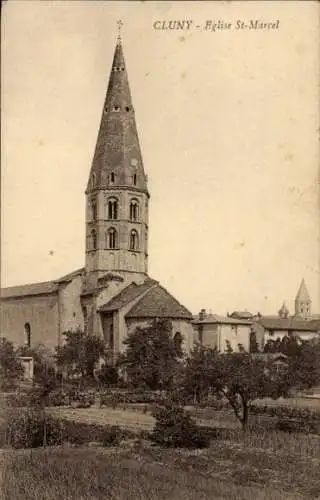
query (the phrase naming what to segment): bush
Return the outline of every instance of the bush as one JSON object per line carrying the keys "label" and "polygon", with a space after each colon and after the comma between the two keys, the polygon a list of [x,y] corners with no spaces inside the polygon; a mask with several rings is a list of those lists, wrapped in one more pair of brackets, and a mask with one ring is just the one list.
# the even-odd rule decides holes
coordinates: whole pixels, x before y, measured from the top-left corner
{"label": "bush", "polygon": [[123,438],[123,436],[120,428],[116,426],[112,426],[109,428],[105,428],[101,434],[100,439],[104,447],[105,446],[118,446]]}
{"label": "bush", "polygon": [[116,368],[114,366],[106,364],[102,366],[97,375],[100,383],[105,386],[113,386],[117,385],[119,378],[118,372]]}
{"label": "bush", "polygon": [[5,431],[5,444],[6,444],[14,448],[34,448],[43,446],[44,444],[49,445],[58,445],[62,443],[63,435],[63,424],[57,419],[49,415],[38,409],[26,409],[28,410],[19,411],[19,413],[15,412],[8,416],[8,420]]}
{"label": "bush", "polygon": [[153,411],[153,415],[156,419],[155,425],[150,437],[153,442],[162,446],[169,447],[192,448],[201,448],[208,447],[210,441],[207,434],[199,428],[196,425],[190,415],[187,414],[182,407],[171,405],[167,405]]}

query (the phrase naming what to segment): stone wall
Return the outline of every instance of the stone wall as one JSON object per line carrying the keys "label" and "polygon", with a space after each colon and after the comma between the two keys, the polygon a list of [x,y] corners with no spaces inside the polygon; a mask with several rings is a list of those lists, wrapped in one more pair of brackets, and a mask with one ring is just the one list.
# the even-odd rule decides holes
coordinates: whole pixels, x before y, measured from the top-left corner
{"label": "stone wall", "polygon": [[40,344],[44,344],[49,348],[53,348],[57,345],[59,336],[59,326],[58,293],[52,293],[52,294],[29,296],[24,297],[3,299],[0,305],[1,310],[0,317],[0,321],[1,335],[11,341],[16,345],[24,345],[25,341],[25,325],[29,322],[30,330],[31,347]]}

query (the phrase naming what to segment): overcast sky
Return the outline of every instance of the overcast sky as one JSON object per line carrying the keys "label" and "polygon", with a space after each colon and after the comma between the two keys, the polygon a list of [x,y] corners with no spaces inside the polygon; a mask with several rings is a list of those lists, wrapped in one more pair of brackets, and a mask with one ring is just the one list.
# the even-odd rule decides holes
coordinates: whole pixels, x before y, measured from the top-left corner
{"label": "overcast sky", "polygon": [[[2,284],[6,286],[54,279],[84,265],[85,221],[85,189],[93,155],[117,34],[116,19],[123,19],[123,44],[143,157],[151,194],[149,274],[161,283],[195,314],[202,307],[221,314],[237,309],[247,309],[253,312],[276,313],[284,299],[292,312],[294,299],[301,277],[305,277],[316,313],[320,310],[319,231],[319,145],[317,131],[319,124],[319,5],[315,2],[93,2],[8,1],[3,7],[2,24]],[[261,31],[231,29],[213,32],[196,28],[209,20],[235,23],[252,19],[279,20],[279,30]],[[194,20],[191,31],[154,30],[153,23],[158,20]]]}

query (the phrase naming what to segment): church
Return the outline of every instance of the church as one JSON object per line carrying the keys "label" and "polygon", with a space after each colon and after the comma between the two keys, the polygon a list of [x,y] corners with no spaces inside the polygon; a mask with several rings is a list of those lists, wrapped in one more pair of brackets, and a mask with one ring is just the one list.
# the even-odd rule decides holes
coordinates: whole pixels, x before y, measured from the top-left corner
{"label": "church", "polygon": [[121,38],[118,36],[95,149],[85,195],[86,199],[85,230],[86,235],[85,266],[53,281],[35,283],[1,289],[0,333],[16,345],[36,346],[40,344],[52,349],[63,342],[63,331],[80,329],[88,333],[102,336],[111,352],[115,355],[124,349],[123,340],[138,326],[144,326],[157,317],[171,320],[173,337],[188,354],[193,346],[192,314],[182,305],[158,282],[148,276],[148,234],[149,224],[148,213],[150,197],[138,136]]}

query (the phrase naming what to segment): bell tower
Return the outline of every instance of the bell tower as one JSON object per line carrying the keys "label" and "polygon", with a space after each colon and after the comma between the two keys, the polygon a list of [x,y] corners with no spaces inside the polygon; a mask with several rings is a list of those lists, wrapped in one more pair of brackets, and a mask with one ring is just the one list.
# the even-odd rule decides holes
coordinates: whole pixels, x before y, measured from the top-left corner
{"label": "bell tower", "polygon": [[149,195],[147,185],[147,176],[145,175],[129,85],[121,38],[119,33],[116,45],[103,108],[96,146],[86,191],[86,274],[92,286],[106,273],[112,273],[119,276],[126,283],[134,281],[141,282],[147,277],[148,263],[148,211]]}
{"label": "bell tower", "polygon": [[311,306],[312,304],[310,296],[307,289],[306,284],[304,279],[302,279],[301,283],[296,296],[295,301],[295,315],[300,318],[306,320],[312,319],[311,318]]}

